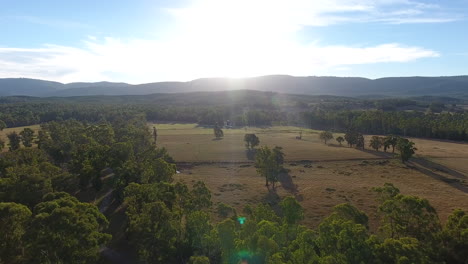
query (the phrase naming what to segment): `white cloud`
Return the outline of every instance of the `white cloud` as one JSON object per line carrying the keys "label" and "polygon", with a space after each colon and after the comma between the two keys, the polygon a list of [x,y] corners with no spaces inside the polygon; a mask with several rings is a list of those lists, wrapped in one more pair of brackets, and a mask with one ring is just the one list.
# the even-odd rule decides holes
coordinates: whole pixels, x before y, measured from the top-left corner
{"label": "white cloud", "polygon": [[158,40],[147,40],[141,39],[123,40],[115,38],[98,39],[92,36],[86,37],[81,48],[56,45],[45,45],[39,48],[26,49],[10,48],[0,48],[0,77],[24,77],[48,79],[65,82],[78,81],[97,81],[101,80],[124,81],[135,83],[170,80],[188,80],[201,77],[229,76],[236,77],[275,74],[308,75],[330,74],[333,69],[346,68],[351,65],[368,64],[387,62],[404,62],[439,56],[438,52],[422,47],[408,46],[398,43],[383,43],[379,45],[321,45],[320,42],[302,43],[297,40],[297,33],[305,26],[323,26],[339,23],[367,22],[384,23],[423,23],[446,22],[453,18],[433,14],[441,7],[408,0],[338,0],[316,1],[308,0],[194,0],[187,7],[167,10],[174,16],[176,23],[170,30],[172,35]]}
{"label": "white cloud", "polygon": [[127,81],[136,83],[169,80],[189,80],[200,77],[221,76],[241,77],[281,73],[296,75],[313,75],[340,66],[388,62],[407,62],[422,58],[439,56],[438,52],[418,47],[409,47],[394,43],[375,46],[361,47],[305,45],[301,45],[294,43],[286,43],[282,46],[272,45],[261,49],[247,45],[240,50],[233,50],[229,47],[200,47],[196,45],[142,40],[135,40],[126,42],[116,39],[108,38],[102,42],[85,41],[85,48],[77,48],[53,45],[47,45],[41,48],[33,49],[0,48],[0,77],[23,77],[47,79],[65,82],[110,80],[115,81]]}

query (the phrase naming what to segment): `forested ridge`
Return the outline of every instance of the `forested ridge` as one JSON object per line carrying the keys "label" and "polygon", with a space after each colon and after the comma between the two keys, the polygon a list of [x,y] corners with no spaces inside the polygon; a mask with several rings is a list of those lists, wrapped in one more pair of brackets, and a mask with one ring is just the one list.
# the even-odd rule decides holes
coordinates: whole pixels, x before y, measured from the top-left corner
{"label": "forested ridge", "polygon": [[76,96],[99,95],[144,95],[156,93],[185,93],[201,91],[219,91],[245,89],[307,95],[317,95],[372,96],[416,96],[427,95],[459,97],[467,98],[467,92],[468,76],[416,77],[393,77],[374,79],[370,79],[358,77],[308,76],[271,75],[263,76],[247,78],[205,78],[184,82],[158,82],[132,85],[126,83],[104,82],[87,83],[83,82],[65,84],[61,83],[34,79],[20,78],[10,78],[0,79],[0,96],[12,95],[45,96]]}

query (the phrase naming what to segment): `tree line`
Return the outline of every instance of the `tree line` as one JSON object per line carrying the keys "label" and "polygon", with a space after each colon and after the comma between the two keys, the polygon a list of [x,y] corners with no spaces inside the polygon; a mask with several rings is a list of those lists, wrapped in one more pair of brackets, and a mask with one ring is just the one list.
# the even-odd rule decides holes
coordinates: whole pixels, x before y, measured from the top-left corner
{"label": "tree line", "polygon": [[[25,100],[12,103],[0,103],[0,128],[2,123],[9,127],[24,126],[62,120],[74,119],[79,121],[96,122],[104,119],[111,121],[123,112],[132,112],[136,115],[141,114],[151,121],[164,121],[191,122],[206,125],[222,124],[229,119],[235,127],[248,126],[295,125],[309,127],[314,129],[329,130],[340,132],[353,129],[365,134],[373,134],[384,135],[391,134],[409,137],[420,137],[464,141],[468,141],[468,113],[464,111],[450,111],[442,112],[434,108],[441,108],[440,104],[433,103],[427,107],[428,111],[413,110],[409,111],[398,111],[390,107],[379,107],[383,104],[397,107],[401,105],[414,106],[415,102],[401,99],[370,101],[349,100],[335,101],[339,99],[311,105],[296,99],[297,101],[276,103],[263,98],[253,100],[229,103],[225,105],[212,103],[208,104],[186,103],[173,105],[141,103],[137,100],[130,98],[128,102],[120,104],[105,101],[101,103],[93,103],[92,97],[86,102],[60,99],[38,102]],[[350,109],[332,107],[328,104],[348,105]],[[97,96],[96,102],[100,100]]]}

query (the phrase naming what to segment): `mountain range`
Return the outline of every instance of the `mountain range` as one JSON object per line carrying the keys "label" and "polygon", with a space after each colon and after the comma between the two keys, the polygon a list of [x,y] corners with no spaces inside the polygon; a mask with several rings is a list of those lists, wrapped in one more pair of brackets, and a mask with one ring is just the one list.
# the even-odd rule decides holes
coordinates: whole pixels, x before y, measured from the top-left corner
{"label": "mountain range", "polygon": [[376,79],[371,79],[355,77],[297,77],[285,75],[271,75],[258,77],[234,79],[230,78],[206,78],[185,82],[158,82],[134,85],[125,83],[105,82],[88,83],[84,82],[63,84],[58,82],[23,78],[8,78],[0,79],[0,96],[7,96],[20,95],[42,97],[59,97],[101,95],[142,95],[158,93],[181,93],[201,91],[217,91],[249,89],[247,90],[269,91],[281,93],[316,95],[334,95],[356,97],[401,97],[424,96],[444,96],[456,98],[468,98],[468,76],[430,77],[392,77]]}

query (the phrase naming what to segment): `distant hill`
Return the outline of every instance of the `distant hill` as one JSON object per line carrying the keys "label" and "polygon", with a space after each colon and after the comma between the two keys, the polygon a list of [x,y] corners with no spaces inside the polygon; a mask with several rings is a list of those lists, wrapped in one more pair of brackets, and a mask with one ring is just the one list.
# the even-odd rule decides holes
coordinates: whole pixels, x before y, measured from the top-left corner
{"label": "distant hill", "polygon": [[160,82],[134,85],[123,83],[102,82],[90,83],[76,83],[64,84],[56,82],[21,78],[0,79],[0,96],[22,95],[43,97],[56,96],[64,97],[73,96],[104,95],[143,95],[157,93],[181,93],[201,91],[212,91],[235,90],[243,89],[295,94],[320,95],[332,95],[356,97],[371,97],[376,98],[395,97],[442,96],[456,98],[468,98],[468,76],[436,77],[395,77],[375,79],[376,80],[354,77],[296,77],[283,75],[266,76],[240,79],[222,78],[209,78],[199,79],[188,82]]}

